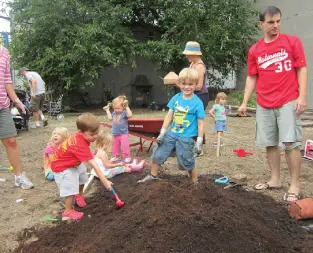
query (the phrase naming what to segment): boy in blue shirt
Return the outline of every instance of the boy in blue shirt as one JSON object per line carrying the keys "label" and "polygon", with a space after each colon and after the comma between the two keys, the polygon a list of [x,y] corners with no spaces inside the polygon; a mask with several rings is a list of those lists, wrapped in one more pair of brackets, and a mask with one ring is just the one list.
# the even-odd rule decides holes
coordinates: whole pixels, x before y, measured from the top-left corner
{"label": "boy in blue shirt", "polygon": [[204,128],[204,120],[205,114],[202,102],[197,95],[194,94],[195,88],[199,78],[198,72],[191,68],[184,68],[179,74],[179,84],[181,92],[175,95],[168,103],[169,110],[164,120],[160,134],[157,139],[158,146],[154,148],[152,156],[152,163],[151,174],[140,180],[137,182],[144,182],[158,179],[157,175],[160,165],[164,163],[170,155],[175,147],[179,168],[188,171],[192,180],[196,184],[198,181],[198,175],[195,166],[195,160],[193,151],[195,142],[195,137],[197,137],[196,146],[198,153],[201,153],[203,140]]}

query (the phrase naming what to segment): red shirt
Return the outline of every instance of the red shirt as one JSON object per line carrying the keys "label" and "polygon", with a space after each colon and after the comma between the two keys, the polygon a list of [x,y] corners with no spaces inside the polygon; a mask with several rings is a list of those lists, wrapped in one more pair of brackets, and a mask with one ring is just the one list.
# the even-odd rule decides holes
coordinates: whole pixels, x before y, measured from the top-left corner
{"label": "red shirt", "polygon": [[82,162],[87,161],[93,159],[93,155],[92,155],[89,147],[90,143],[85,139],[81,133],[77,132],[77,133],[73,135],[66,140],[60,145],[58,146],[54,156],[53,157],[51,165],[52,172],[61,172],[69,168],[73,168],[79,166]]}
{"label": "red shirt", "polygon": [[280,34],[278,38],[274,41],[269,43],[265,43],[263,38],[253,45],[250,49],[248,55],[248,76],[257,75],[257,83],[256,87],[257,97],[257,103],[264,108],[276,108],[298,98],[299,94],[299,86],[296,69],[297,68],[306,67],[306,61],[302,44],[299,38],[295,36],[283,34]]}

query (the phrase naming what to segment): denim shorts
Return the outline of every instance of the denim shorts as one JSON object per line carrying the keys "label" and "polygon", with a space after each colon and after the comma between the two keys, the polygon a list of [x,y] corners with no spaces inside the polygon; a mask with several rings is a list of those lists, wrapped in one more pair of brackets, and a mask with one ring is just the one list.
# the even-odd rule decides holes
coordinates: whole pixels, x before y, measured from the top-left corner
{"label": "denim shorts", "polygon": [[175,135],[170,133],[166,133],[163,141],[161,145],[155,147],[152,156],[152,160],[156,163],[160,165],[164,163],[171,154],[172,151],[175,147],[176,151],[176,154],[178,162],[179,168],[189,171],[193,170],[195,167],[195,161],[193,149],[195,144],[194,138],[190,137],[179,137]]}
{"label": "denim shorts", "polygon": [[264,108],[258,105],[257,104],[256,117],[256,140],[257,146],[263,147],[276,146],[280,145],[282,148],[287,149],[283,143],[284,142],[289,142],[294,143],[293,148],[301,145],[302,137],[302,131],[301,120],[300,116],[297,116],[294,109],[296,101],[294,100],[278,108],[270,109]]}
{"label": "denim shorts", "polygon": [[223,132],[227,131],[226,122],[226,120],[216,120],[214,127],[214,132]]}
{"label": "denim shorts", "polygon": [[54,172],[54,175],[55,181],[58,186],[60,193],[60,197],[65,197],[69,196],[76,195],[79,193],[79,185],[84,185],[88,180],[87,171],[86,167],[83,163],[78,166],[79,167],[73,168],[69,168],[65,170],[62,172]]}

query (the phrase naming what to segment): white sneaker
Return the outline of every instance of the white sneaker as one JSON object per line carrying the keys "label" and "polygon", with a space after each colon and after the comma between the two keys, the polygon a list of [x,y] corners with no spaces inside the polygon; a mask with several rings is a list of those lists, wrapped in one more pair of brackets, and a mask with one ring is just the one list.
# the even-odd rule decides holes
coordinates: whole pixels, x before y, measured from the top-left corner
{"label": "white sneaker", "polygon": [[25,190],[30,189],[34,187],[33,183],[28,179],[24,173],[20,174],[22,175],[16,176],[15,177],[15,185],[16,187],[20,187]]}
{"label": "white sneaker", "polygon": [[40,128],[42,126],[35,124],[34,124],[30,127],[33,129]]}
{"label": "white sneaker", "polygon": [[150,181],[155,181],[160,179],[158,177],[154,177],[150,174],[148,175],[144,178],[140,180],[136,181],[139,183],[144,183]]}
{"label": "white sneaker", "polygon": [[114,157],[110,159],[110,162],[114,163],[118,163],[122,161],[121,160],[119,157]]}

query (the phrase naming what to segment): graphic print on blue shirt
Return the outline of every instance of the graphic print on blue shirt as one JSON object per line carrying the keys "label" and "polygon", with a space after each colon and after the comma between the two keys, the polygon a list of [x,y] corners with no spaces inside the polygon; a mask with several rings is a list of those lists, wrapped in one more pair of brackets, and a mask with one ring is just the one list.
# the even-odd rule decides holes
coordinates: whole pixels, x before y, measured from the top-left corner
{"label": "graphic print on blue shirt", "polygon": [[184,99],[182,91],[173,97],[169,102],[167,106],[174,112],[173,120],[170,128],[170,132],[178,136],[193,137],[198,135],[198,124],[197,120],[205,117],[205,113],[204,111],[202,102],[197,95],[193,95],[193,97],[189,99]]}
{"label": "graphic print on blue shirt", "polygon": [[123,113],[118,114],[114,112],[112,114],[112,133],[113,135],[117,135],[128,134],[128,117],[126,111],[121,112]]}

